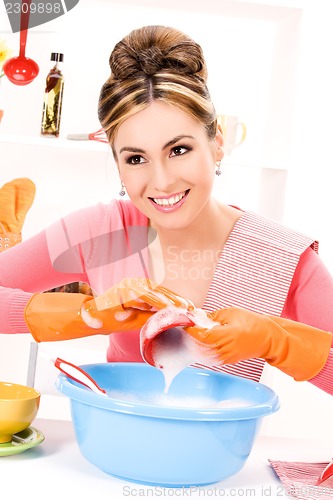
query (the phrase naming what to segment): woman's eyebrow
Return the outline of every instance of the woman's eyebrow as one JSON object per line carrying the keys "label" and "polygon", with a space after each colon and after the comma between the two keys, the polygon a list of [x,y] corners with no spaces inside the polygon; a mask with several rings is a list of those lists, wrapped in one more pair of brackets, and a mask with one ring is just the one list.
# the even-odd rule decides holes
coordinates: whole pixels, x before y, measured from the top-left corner
{"label": "woman's eyebrow", "polygon": [[145,151],[139,148],[138,148],[127,146],[120,148],[119,154],[125,151],[130,152],[137,153],[141,153],[145,154]]}
{"label": "woman's eyebrow", "polygon": [[[162,150],[164,150],[181,140],[185,138],[194,139],[195,139],[193,136],[189,135],[179,135],[167,142],[162,148]],[[146,154],[146,151],[140,148],[133,147],[129,146],[125,146],[120,149],[119,154],[120,154],[125,151],[135,153],[139,153]]]}
{"label": "woman's eyebrow", "polygon": [[169,147],[181,140],[185,138],[196,139],[193,136],[189,135],[179,135],[167,142],[162,148],[162,150],[164,150]]}

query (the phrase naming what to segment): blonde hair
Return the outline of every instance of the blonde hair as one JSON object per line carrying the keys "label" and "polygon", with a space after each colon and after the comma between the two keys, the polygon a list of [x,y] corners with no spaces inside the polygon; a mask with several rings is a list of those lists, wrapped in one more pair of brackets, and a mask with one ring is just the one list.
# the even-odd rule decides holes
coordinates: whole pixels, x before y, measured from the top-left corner
{"label": "blonde hair", "polygon": [[216,132],[216,113],[207,88],[207,70],[202,48],[187,35],[173,28],[161,26],[147,26],[133,31],[116,44],[110,56],[109,62],[111,70],[111,74],[101,89],[98,108],[98,114],[100,122],[108,137],[111,147],[118,128],[124,120],[147,107],[154,100],[162,101],[175,106],[191,115],[193,119],[204,124],[209,138],[214,139]]}

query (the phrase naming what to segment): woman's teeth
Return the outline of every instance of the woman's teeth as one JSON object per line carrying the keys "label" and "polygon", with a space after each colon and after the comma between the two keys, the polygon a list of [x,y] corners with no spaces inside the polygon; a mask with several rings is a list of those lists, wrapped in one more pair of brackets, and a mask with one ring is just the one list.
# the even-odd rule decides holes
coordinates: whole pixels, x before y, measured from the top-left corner
{"label": "woman's teeth", "polygon": [[169,198],[153,198],[153,201],[157,204],[161,206],[171,206],[176,204],[177,203],[186,195],[186,191],[184,192],[176,195]]}

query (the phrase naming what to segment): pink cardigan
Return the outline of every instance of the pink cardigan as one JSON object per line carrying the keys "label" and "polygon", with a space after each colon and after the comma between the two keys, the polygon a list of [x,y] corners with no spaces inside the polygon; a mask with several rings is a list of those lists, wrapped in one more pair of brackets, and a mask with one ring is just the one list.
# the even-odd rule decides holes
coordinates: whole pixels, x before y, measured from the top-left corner
{"label": "pink cardigan", "polygon": [[[24,307],[33,293],[45,291],[63,284],[78,281],[87,282],[98,295],[125,277],[143,276],[146,272],[147,219],[129,202],[113,200],[109,205],[100,204],[74,212],[28,240],[0,254],[0,333],[27,333],[28,329],[24,319]],[[291,283],[286,284],[288,292],[280,315],[329,331],[333,331],[333,280],[315,251],[309,246],[300,255]],[[107,356],[109,361],[142,361],[139,350],[138,332],[130,332],[110,335],[110,345]],[[333,395],[333,348],[324,369],[310,382]]]}

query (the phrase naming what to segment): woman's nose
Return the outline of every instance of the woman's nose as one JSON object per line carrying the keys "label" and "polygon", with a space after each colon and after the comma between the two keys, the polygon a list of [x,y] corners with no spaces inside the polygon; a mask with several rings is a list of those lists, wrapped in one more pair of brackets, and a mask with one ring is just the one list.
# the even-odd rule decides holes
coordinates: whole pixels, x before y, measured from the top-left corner
{"label": "woman's nose", "polygon": [[174,172],[169,168],[167,168],[164,164],[160,163],[154,165],[152,181],[152,185],[156,190],[165,192],[169,192],[171,187],[175,184],[176,176]]}

